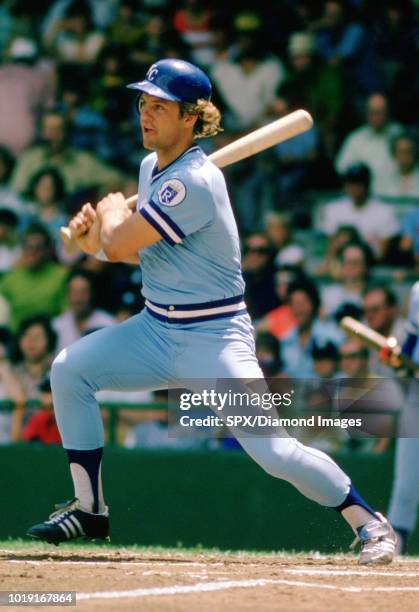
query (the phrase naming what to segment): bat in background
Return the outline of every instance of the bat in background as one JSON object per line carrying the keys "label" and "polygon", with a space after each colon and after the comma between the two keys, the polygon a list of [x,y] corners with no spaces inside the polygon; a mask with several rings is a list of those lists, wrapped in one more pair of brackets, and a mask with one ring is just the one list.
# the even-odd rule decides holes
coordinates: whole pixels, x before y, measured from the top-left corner
{"label": "bat in background", "polygon": [[[412,360],[406,355],[402,353],[402,350],[395,337],[387,337],[377,332],[371,328],[352,317],[346,316],[341,320],[340,325],[348,334],[361,340],[376,350],[388,352],[389,356],[393,355],[399,361],[410,370],[415,371],[419,370],[419,365]],[[392,365],[389,361],[388,365]]]}
{"label": "bat in background", "polygon": [[[310,129],[313,124],[313,119],[307,111],[299,109],[252,132],[243,137],[211,154],[209,158],[217,167],[221,168],[251,156],[274,145],[294,137]],[[66,245],[71,242],[73,238],[71,230],[68,226],[60,228],[60,237]],[[135,209],[137,201],[137,194],[126,199],[126,203],[129,208]]]}

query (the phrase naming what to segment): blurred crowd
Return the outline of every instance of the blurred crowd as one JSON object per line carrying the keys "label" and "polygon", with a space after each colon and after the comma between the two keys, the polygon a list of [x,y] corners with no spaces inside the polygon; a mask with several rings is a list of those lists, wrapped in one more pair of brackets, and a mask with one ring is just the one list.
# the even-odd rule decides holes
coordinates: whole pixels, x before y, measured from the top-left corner
{"label": "blurred crowd", "polygon": [[[223,132],[211,140],[199,143],[208,153],[296,109],[308,109],[315,122],[312,130],[224,170],[242,239],[247,305],[255,326],[258,359],[266,376],[319,379],[391,377],[393,372],[358,340],[346,338],[338,323],[346,314],[362,320],[375,330],[403,341],[408,292],[419,271],[419,118],[416,111],[419,101],[419,1],[407,0],[293,0],[273,1],[165,0],[39,0],[33,4],[19,0],[4,0],[0,7],[0,401],[0,443],[18,439],[60,442],[52,411],[48,374],[53,355],[85,334],[123,320],[144,307],[139,291],[141,271],[125,264],[107,264],[62,247],[58,230],[85,201],[95,202],[110,191],[122,191],[127,197],[136,192],[139,163],[145,154],[132,97],[125,84],[142,78],[151,63],[163,57],[178,57],[199,64],[210,76],[214,86],[213,100],[223,113]],[[120,410],[121,440],[130,446],[164,445],[170,424],[165,413],[142,420],[134,410]],[[102,394],[102,402],[153,403],[153,394]],[[396,411],[404,401],[395,387],[388,406]],[[23,408],[9,412],[7,401]],[[193,444],[172,439],[171,445]]]}

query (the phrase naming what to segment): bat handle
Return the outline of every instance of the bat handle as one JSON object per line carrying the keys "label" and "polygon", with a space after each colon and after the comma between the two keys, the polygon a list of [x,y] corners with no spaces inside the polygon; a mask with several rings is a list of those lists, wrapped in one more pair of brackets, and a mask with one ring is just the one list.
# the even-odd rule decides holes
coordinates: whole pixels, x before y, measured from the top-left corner
{"label": "bat handle", "polygon": [[[70,245],[74,241],[74,237],[71,228],[68,226],[62,226],[60,229],[60,237],[65,245]],[[126,199],[125,203],[130,210],[135,210],[138,197],[138,193]]]}

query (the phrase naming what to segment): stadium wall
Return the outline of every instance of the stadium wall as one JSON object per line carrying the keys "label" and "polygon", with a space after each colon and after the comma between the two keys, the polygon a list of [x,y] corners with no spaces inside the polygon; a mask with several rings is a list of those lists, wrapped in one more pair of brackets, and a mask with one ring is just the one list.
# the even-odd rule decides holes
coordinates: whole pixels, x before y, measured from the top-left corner
{"label": "stadium wall", "polygon": [[[347,550],[353,535],[334,510],[322,508],[302,497],[288,484],[271,478],[241,452],[183,452],[130,450],[111,446],[106,448],[103,473],[106,498],[111,507],[112,543],[170,546],[190,546],[217,547],[222,549],[319,551],[324,552]],[[66,454],[60,447],[17,444],[0,448],[1,475],[0,480],[0,539],[23,537],[27,528],[52,512],[54,503],[68,499],[73,491],[67,468]],[[340,465],[351,474],[358,488],[377,509],[386,511],[392,480],[393,456],[391,452],[376,456],[357,454],[334,456]],[[418,528],[411,540],[409,552],[419,554],[419,532]]]}

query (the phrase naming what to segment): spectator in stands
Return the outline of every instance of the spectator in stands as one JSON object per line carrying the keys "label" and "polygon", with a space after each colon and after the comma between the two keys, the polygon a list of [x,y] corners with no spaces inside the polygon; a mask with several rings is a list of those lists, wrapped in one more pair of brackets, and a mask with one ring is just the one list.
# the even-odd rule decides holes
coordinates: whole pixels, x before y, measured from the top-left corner
{"label": "spectator in stands", "polygon": [[61,444],[61,439],[53,409],[49,371],[37,388],[41,393],[40,399],[41,407],[36,409],[29,417],[21,432],[21,437],[24,441],[35,442],[39,442],[45,444]]}
{"label": "spectator in stands", "polygon": [[[372,33],[372,40],[383,71],[386,83],[386,90],[392,92],[397,95],[397,91],[394,89],[396,77],[400,74],[405,67],[412,68],[417,66],[419,34],[417,16],[411,0],[387,0],[379,6],[377,12],[374,6]],[[406,86],[404,90],[411,90]]]}
{"label": "spectator in stands", "polygon": [[0,208],[0,274],[2,275],[13,267],[17,262],[21,255],[22,249],[18,242],[17,228],[19,221],[18,216],[11,210],[7,208]]}
{"label": "spectator in stands", "polygon": [[202,0],[183,0],[183,7],[175,11],[172,25],[175,31],[179,33],[183,41],[189,48],[192,61],[203,66],[208,66],[212,64],[214,60],[214,34],[212,28],[213,10],[207,3]]}
{"label": "spectator in stands", "polygon": [[[314,125],[313,128],[274,146],[272,150],[275,166],[275,177],[278,191],[277,198],[279,207],[287,202],[290,197],[300,193],[310,186],[311,177],[316,174],[315,169],[320,155],[320,134]],[[291,98],[278,96],[273,101],[268,111],[277,119],[283,117],[301,105]]]}
{"label": "spectator in stands", "polygon": [[303,270],[299,267],[286,265],[280,267],[275,274],[275,289],[279,302],[279,306],[269,311],[258,323],[256,328],[258,332],[268,332],[276,338],[280,339],[296,326],[296,321],[288,301],[288,290],[291,284],[297,281],[304,280],[305,276]]}
{"label": "spectator in stands", "polygon": [[[71,126],[71,130],[69,134],[69,141],[72,147],[79,149],[86,149],[103,158],[104,141],[104,137],[107,126],[105,118],[87,103],[87,89],[86,84],[77,79],[67,79],[61,86],[61,100],[59,106],[62,110]],[[90,90],[92,83],[89,83]]]}
{"label": "spectator in stands", "polygon": [[15,164],[15,160],[13,156],[10,151],[6,147],[0,146],[0,196],[2,200],[2,203],[4,203],[5,193],[8,188],[8,184]]}
{"label": "spectator in stands", "polygon": [[[116,16],[117,10],[118,0],[86,0],[85,4],[89,10],[89,17],[93,22],[94,26],[99,29],[103,30],[110,26]],[[44,19],[42,26],[42,32],[44,36],[49,34],[50,29],[56,28],[56,22],[65,19],[67,12],[70,7],[78,2],[78,0],[54,0],[50,5],[49,9]]]}
{"label": "spectator in stands", "polygon": [[26,197],[32,205],[32,209],[33,221],[37,220],[43,224],[47,229],[49,233],[55,240],[59,240],[59,231],[61,226],[67,225],[69,217],[64,211],[65,191],[64,180],[58,168],[54,167],[43,167],[32,177]]}
{"label": "spectator in stands", "polygon": [[280,354],[280,344],[277,338],[268,332],[264,331],[260,331],[256,333],[255,343],[256,347],[256,356],[265,378],[272,378],[279,375],[282,366]]}
{"label": "spectator in stands", "polygon": [[400,248],[402,252],[412,256],[415,268],[419,273],[419,210],[414,210],[406,215],[401,224],[401,233]]}
{"label": "spectator in stands", "polygon": [[9,148],[14,155],[18,155],[34,141],[36,129],[36,123],[40,115],[53,101],[53,90],[44,72],[39,69],[35,64],[38,52],[35,44],[30,38],[16,37],[11,43],[8,53],[8,60],[0,66],[0,115],[2,119],[0,123],[0,144]]}
{"label": "spectator in stands", "polygon": [[131,156],[135,159],[136,173],[138,168],[138,139],[133,128],[133,122],[137,120],[137,116],[134,110],[133,101],[129,91],[125,86],[129,78],[131,65],[127,56],[127,51],[122,45],[107,45],[102,51],[97,63],[95,73],[89,86],[89,94],[86,104],[77,92],[77,83],[68,84],[66,95],[68,100],[69,94],[73,99],[78,96],[72,105],[75,124],[75,131],[71,134],[75,145],[78,140],[78,146],[84,145],[93,150],[102,158],[122,168],[127,166]]}
{"label": "spectator in stands", "polygon": [[13,372],[13,367],[10,361],[10,350],[12,339],[10,332],[5,328],[0,328],[0,444],[9,443],[12,441],[12,412],[2,402],[11,402],[22,405],[25,401],[25,395],[19,380]]}
{"label": "spectator in stands", "polygon": [[[95,29],[89,8],[83,1],[74,1],[67,9],[61,19],[57,20],[45,33],[43,41],[46,49],[51,54],[62,64],[70,64],[73,70],[81,66],[88,67],[92,65],[96,60],[105,40],[103,33]],[[81,77],[83,72],[79,72]]]}
{"label": "spectator in stands", "polygon": [[[397,297],[394,291],[386,284],[370,284],[363,293],[363,310],[366,324],[375,331],[387,337],[391,336],[396,338],[401,346],[406,339],[407,322],[400,315]],[[370,362],[370,368],[373,373],[379,376],[385,377],[389,377],[393,376],[394,372],[391,368],[380,361],[378,353],[374,352],[371,357]]]}
{"label": "spectator in stands", "polygon": [[314,375],[312,352],[314,343],[329,341],[339,345],[344,336],[334,323],[320,320],[318,316],[320,305],[320,297],[316,287],[312,281],[306,279],[291,284],[288,291],[288,298],[291,309],[297,323],[296,327],[292,328],[281,340],[281,354],[284,365],[284,373],[290,377],[302,378]]}
{"label": "spectator in stands", "polygon": [[274,289],[274,257],[275,253],[267,237],[263,234],[256,233],[247,237],[244,244],[242,268],[243,270],[243,276],[246,284],[245,299],[251,318],[257,321],[264,315],[272,309],[277,306],[279,302]]}
{"label": "spectator in stands", "polygon": [[169,28],[169,22],[162,14],[150,13],[145,20],[144,31],[139,45],[131,50],[129,54],[129,60],[132,62],[135,69],[135,74],[144,74],[150,65],[162,57],[180,57],[187,60],[189,49],[182,41],[177,32]]}
{"label": "spectator in stands", "polygon": [[11,310],[10,327],[15,330],[25,318],[40,314],[48,316],[54,316],[61,312],[64,305],[65,295],[65,279],[67,272],[65,268],[54,261],[51,238],[45,227],[39,224],[32,224],[26,230],[23,237],[21,261],[19,265],[5,274],[0,281],[0,293],[9,303]]}
{"label": "spectator in stands", "polygon": [[338,260],[338,254],[343,246],[351,242],[360,242],[361,240],[358,230],[352,226],[339,226],[335,233],[329,236],[328,239],[326,254],[322,262],[316,267],[315,272],[316,276],[324,276],[335,280],[339,280],[341,275],[340,264]]}
{"label": "spectator in stands", "polygon": [[11,175],[15,164],[15,160],[7,148],[0,146],[0,208],[10,208],[14,213],[18,214],[25,211],[25,205],[21,198],[10,188],[9,184]]}
{"label": "spectator in stands", "polygon": [[419,174],[418,153],[415,139],[406,132],[395,137],[391,143],[391,152],[393,157],[391,171],[378,177],[376,181],[376,191],[380,196],[385,197],[402,199],[405,198],[419,198]]}
{"label": "spectator in stands", "polygon": [[[36,401],[41,403],[42,407],[34,410],[26,407],[23,421],[24,425],[22,433],[22,438],[27,441],[39,441],[47,443],[60,443],[60,438],[51,404],[51,396],[49,385],[49,372],[56,345],[56,334],[52,329],[48,318],[39,316],[26,319],[21,323],[16,336],[17,346],[15,354],[15,360],[16,364],[13,369],[14,374],[19,380],[23,388],[26,402]],[[46,392],[45,386],[50,391]]]}
{"label": "spectator in stands", "polygon": [[41,135],[42,143],[30,148],[22,154],[18,161],[11,179],[11,188],[17,192],[25,193],[28,189],[33,176],[41,167],[48,166],[58,167],[64,177],[66,193],[71,194],[79,190],[100,185],[102,191],[106,193],[114,188],[118,188],[123,183],[123,175],[118,171],[106,165],[91,153],[74,149],[69,145],[68,138],[69,125],[63,113],[55,110],[50,110],[43,115],[41,125]]}
{"label": "spectator in stands", "polygon": [[20,382],[23,388],[26,401],[31,400],[41,400],[43,391],[41,387],[48,375],[55,351],[56,343],[56,335],[47,317],[41,316],[35,316],[22,320],[17,331],[16,338],[16,349],[14,357],[15,364],[13,370]]}
{"label": "spectator in stands", "polygon": [[406,321],[400,317],[398,302],[396,294],[388,285],[376,283],[368,286],[364,292],[363,297],[363,307],[366,323],[374,330],[387,337],[392,336],[398,340],[399,344],[403,344],[406,336]]}
{"label": "spectator in stands", "polygon": [[292,266],[302,266],[304,263],[304,257],[305,255],[304,248],[294,241],[292,235],[292,225],[290,216],[285,213],[271,212],[265,216],[265,232],[273,247],[276,251],[275,264],[278,267],[289,265]]}
{"label": "spectator in stands", "polygon": [[252,44],[241,50],[237,57],[233,60],[227,59],[220,59],[213,65],[212,76],[213,82],[226,108],[224,119],[225,127],[232,131],[238,132],[251,129],[260,124],[264,116],[274,99],[274,95],[276,90],[285,77],[285,70],[279,59],[264,53],[260,41],[255,40]]}
{"label": "spectator in stands", "polygon": [[353,164],[362,162],[370,168],[372,173],[372,192],[376,193],[376,182],[385,174],[391,172],[392,164],[390,145],[393,138],[401,132],[401,126],[391,122],[389,117],[388,100],[383,94],[375,93],[368,98],[366,104],[366,124],[351,132],[345,139],[336,159],[336,167],[339,173],[344,173]]}
{"label": "spectator in stands", "polygon": [[45,444],[61,444],[61,439],[55,417],[52,407],[45,407],[45,408],[37,410],[29,417],[28,421],[24,427],[22,433],[22,440],[29,442],[39,442]]}
{"label": "spectator in stands", "polygon": [[348,12],[348,4],[343,0],[327,0],[324,4],[324,11],[322,19],[316,24],[317,34],[317,48],[319,55],[333,67],[340,67],[346,74],[346,78],[350,78],[357,87],[361,95],[369,94],[383,87],[383,79],[378,66],[371,41],[366,30],[360,23],[350,20]]}
{"label": "spectator in stands", "polygon": [[144,31],[144,25],[142,16],[138,8],[138,0],[121,0],[117,9],[117,13],[116,17],[111,23],[107,33],[107,39],[108,43],[113,44],[120,45],[126,48],[129,54],[131,49],[136,47],[141,39]]}
{"label": "spectator in stands", "polygon": [[339,351],[337,345],[330,341],[323,342],[320,338],[319,341],[314,343],[312,349],[311,354],[313,362],[313,369],[316,377],[326,380],[333,379],[337,377],[339,366]]}
{"label": "spectator in stands", "polygon": [[60,315],[53,319],[52,325],[58,337],[57,346],[57,353],[71,344],[84,335],[90,332],[116,323],[116,319],[103,309],[96,308],[95,303],[95,284],[96,280],[93,274],[81,269],[70,272],[67,281],[67,294],[68,308]]}
{"label": "spectator in stands", "polygon": [[351,304],[361,307],[363,302],[362,296],[366,286],[373,263],[373,257],[371,251],[367,245],[361,242],[349,242],[342,247],[338,254],[337,258],[340,265],[340,282],[330,285],[324,287],[321,294],[322,310],[325,316],[334,318],[346,305]]}
{"label": "spectator in stands", "polygon": [[277,92],[278,96],[293,99],[297,108],[305,108],[315,117],[316,125],[319,126],[328,151],[334,152],[336,135],[336,129],[340,124],[345,106],[345,90],[344,75],[339,67],[329,65],[318,57],[316,50],[315,37],[309,32],[295,32],[290,37],[288,43],[288,51],[289,63],[287,71],[287,76]]}
{"label": "spectator in stands", "polygon": [[398,234],[399,226],[393,210],[390,205],[385,204],[376,199],[370,197],[370,188],[371,174],[369,168],[364,164],[358,163],[348,168],[342,177],[346,196],[328,204],[323,208],[323,218],[320,223],[319,229],[329,236],[333,235],[341,226],[352,226],[356,228],[364,241],[370,246],[379,258],[386,252],[388,241]]}
{"label": "spectator in stands", "polygon": [[344,340],[339,349],[341,373],[344,377],[364,379],[371,376],[369,365],[370,351],[362,342],[354,338]]}

